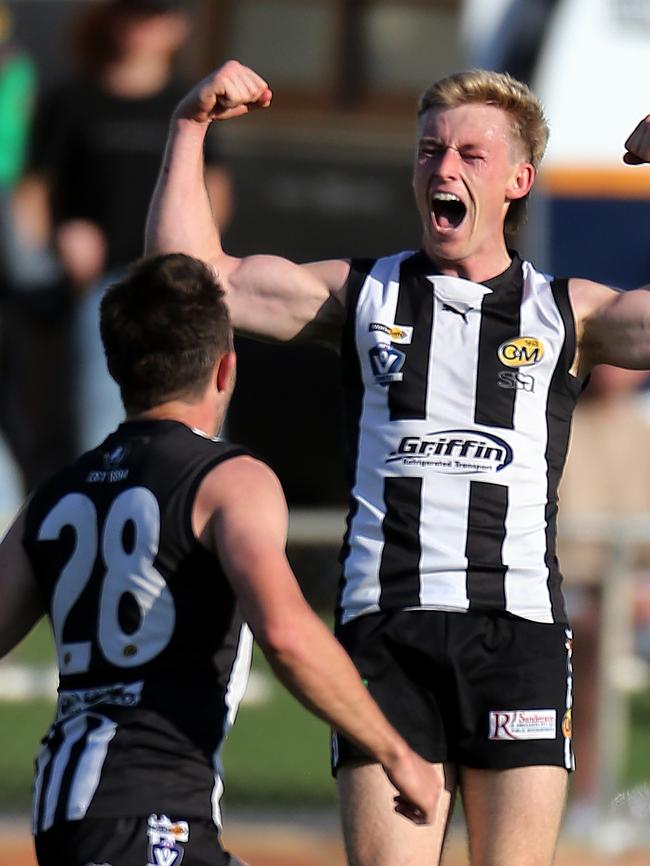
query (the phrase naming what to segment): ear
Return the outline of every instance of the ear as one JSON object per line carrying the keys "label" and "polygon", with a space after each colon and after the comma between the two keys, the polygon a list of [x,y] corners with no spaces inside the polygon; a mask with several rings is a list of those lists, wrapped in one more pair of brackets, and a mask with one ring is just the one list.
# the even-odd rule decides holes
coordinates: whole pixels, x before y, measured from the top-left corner
{"label": "ear", "polygon": [[524,198],[530,191],[534,182],[536,173],[532,164],[527,162],[522,162],[518,164],[509,184],[506,188],[506,199],[510,201]]}
{"label": "ear", "polygon": [[236,356],[234,351],[230,351],[222,355],[215,365],[215,379],[218,392],[226,392],[233,389],[236,371]]}

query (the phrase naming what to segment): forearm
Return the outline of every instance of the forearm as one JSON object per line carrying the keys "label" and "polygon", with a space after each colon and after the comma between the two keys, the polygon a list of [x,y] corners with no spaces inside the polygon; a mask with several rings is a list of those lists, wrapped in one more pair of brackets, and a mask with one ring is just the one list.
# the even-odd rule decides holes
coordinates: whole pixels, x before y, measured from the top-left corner
{"label": "forearm", "polygon": [[216,259],[222,251],[219,232],[214,219],[204,177],[204,164],[203,147],[207,125],[190,120],[173,118],[160,172],[150,204],[145,233],[145,254],[150,255],[158,253],[182,252],[207,261]]}
{"label": "forearm", "polygon": [[274,644],[261,645],[275,673],[289,691],[308,709],[370,754],[385,767],[389,768],[403,757],[407,745],[387,721],[368,692],[348,655],[315,614],[309,610],[309,616],[302,614],[292,618],[291,634]]}

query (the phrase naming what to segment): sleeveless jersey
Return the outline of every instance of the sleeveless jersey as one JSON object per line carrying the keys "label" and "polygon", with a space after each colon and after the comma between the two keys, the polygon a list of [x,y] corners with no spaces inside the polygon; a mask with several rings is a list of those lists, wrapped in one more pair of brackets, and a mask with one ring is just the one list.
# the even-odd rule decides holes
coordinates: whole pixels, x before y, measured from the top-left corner
{"label": "sleeveless jersey", "polygon": [[23,541],[52,623],[60,674],[57,714],[37,758],[34,788],[34,833],[43,832],[62,820],[143,815],[149,806],[143,795],[155,793],[155,812],[219,820],[219,798],[223,787],[219,771],[219,750],[244,691],[250,662],[252,639],[239,614],[235,597],[217,559],[194,538],[190,516],[198,486],[208,471],[222,461],[246,453],[243,449],[205,437],[176,421],[125,422],[97,448],[88,452],[37,490],[28,507]]}
{"label": "sleeveless jersey", "polygon": [[348,311],[342,346],[349,442],[351,502],[343,548],[338,618],[342,622],[373,611],[424,607],[454,611],[492,611],[540,622],[567,621],[555,548],[558,485],[567,453],[572,412],[583,384],[569,372],[575,356],[575,326],[568,296],[568,283],[542,274],[514,254],[511,266],[500,276],[481,284],[439,274],[424,253],[405,252],[375,260],[353,260],[348,285]]}

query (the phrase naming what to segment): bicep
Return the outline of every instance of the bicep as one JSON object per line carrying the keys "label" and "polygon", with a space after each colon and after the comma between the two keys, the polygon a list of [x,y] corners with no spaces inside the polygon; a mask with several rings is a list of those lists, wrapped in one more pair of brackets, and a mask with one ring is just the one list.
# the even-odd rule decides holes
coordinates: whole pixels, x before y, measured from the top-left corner
{"label": "bicep", "polygon": [[592,366],[602,363],[624,368],[641,370],[650,368],[650,286],[623,292],[592,284],[586,284],[594,301],[592,307],[583,315],[581,345]]}
{"label": "bicep", "polygon": [[266,255],[257,255],[230,261],[222,270],[228,303],[235,328],[240,332],[264,338],[283,341],[298,339],[319,340],[337,346],[344,319],[344,307],[343,292],[349,269],[347,262],[340,260],[301,265],[281,257]]}
{"label": "bicep", "polygon": [[0,545],[0,596],[2,600],[0,607],[0,657],[4,656],[20,642],[45,612],[43,602],[29,561],[22,543],[24,517],[22,513],[11,527]]}

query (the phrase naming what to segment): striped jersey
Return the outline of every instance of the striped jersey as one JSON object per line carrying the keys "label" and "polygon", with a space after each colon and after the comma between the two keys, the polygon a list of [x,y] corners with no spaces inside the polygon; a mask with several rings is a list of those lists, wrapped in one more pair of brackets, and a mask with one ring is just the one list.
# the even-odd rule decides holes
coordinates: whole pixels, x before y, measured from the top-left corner
{"label": "striped jersey", "polygon": [[339,611],[340,622],[374,611],[425,607],[453,611],[488,610],[540,622],[566,622],[556,550],[557,489],[567,452],[571,418],[582,384],[571,372],[577,341],[566,281],[548,277],[514,254],[511,266],[500,275],[482,284],[439,274],[423,252],[403,252],[375,260],[353,260],[348,285],[348,310],[342,345],[349,443],[351,502],[343,548]]}
{"label": "striped jersey", "polygon": [[53,477],[35,493],[28,507],[23,542],[52,624],[60,674],[57,713],[36,760],[33,800],[33,832],[40,833],[62,821],[165,813],[220,821],[219,803],[222,787],[219,752],[246,685],[252,644],[250,632],[241,620],[236,599],[217,558],[197,541],[192,530],[192,507],[200,482],[214,466],[246,451],[207,437],[174,420],[125,422],[99,446]]}

